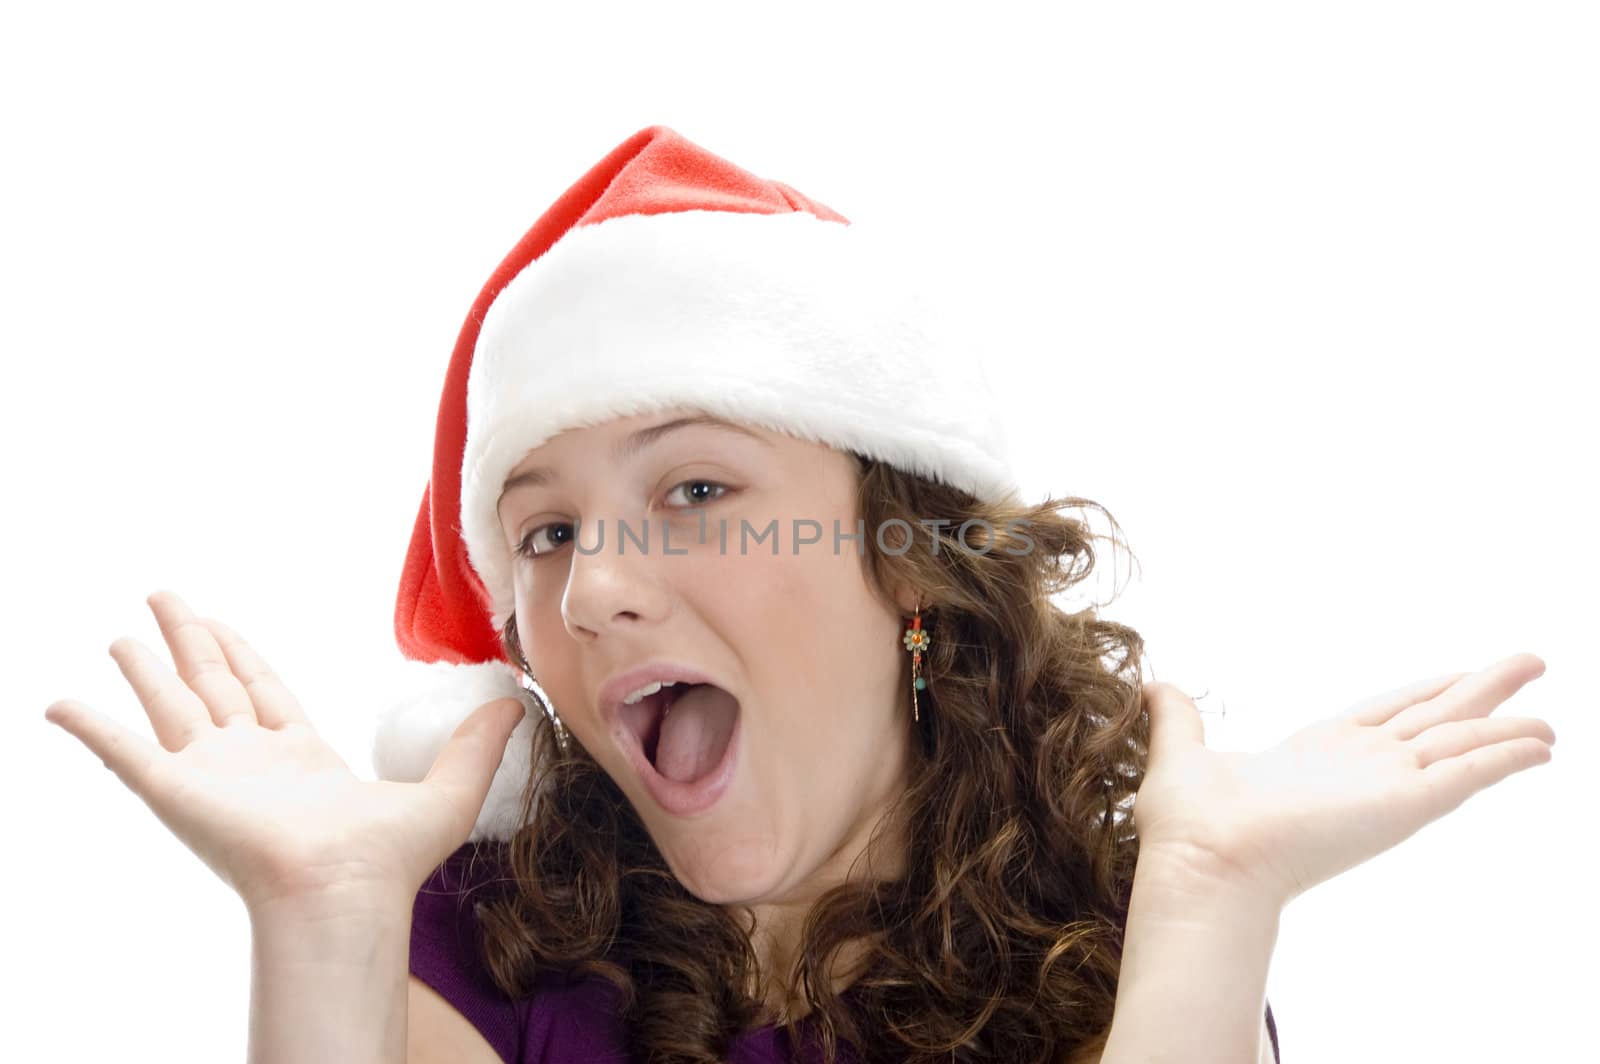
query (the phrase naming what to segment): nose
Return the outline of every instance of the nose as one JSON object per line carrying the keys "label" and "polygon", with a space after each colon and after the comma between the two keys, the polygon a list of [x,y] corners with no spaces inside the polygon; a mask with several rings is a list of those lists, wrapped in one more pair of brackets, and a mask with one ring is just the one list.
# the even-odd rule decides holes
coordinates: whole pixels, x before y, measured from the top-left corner
{"label": "nose", "polygon": [[651,549],[641,550],[631,538],[619,553],[615,530],[607,523],[602,544],[598,528],[583,528],[580,538],[585,550],[580,551],[576,542],[568,546],[572,553],[562,604],[563,623],[573,638],[581,642],[590,642],[606,632],[635,630],[637,626],[661,621],[669,611],[670,599]]}

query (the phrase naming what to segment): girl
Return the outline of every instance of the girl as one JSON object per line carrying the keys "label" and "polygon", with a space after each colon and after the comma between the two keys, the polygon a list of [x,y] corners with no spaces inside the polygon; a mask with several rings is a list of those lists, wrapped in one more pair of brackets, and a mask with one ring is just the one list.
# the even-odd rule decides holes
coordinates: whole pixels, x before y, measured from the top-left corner
{"label": "girl", "polygon": [[1092,535],[1064,510],[1088,499],[1022,503],[1009,474],[1002,427],[979,362],[908,279],[910,266],[824,205],[654,126],[629,138],[572,186],[513,249],[472,308],[446,378],[431,475],[402,575],[395,625],[401,649],[438,679],[383,715],[374,748],[379,782],[356,780],[246,641],[163,591],[148,600],[177,665],[177,679],[129,641],[112,651],[149,715],[159,746],[68,700],[46,712],[101,758],[246,901],[254,934],[251,1059],[441,1061],[714,1060],[1277,1061],[1277,1038],[1264,986],[1281,910],[1293,897],[1400,842],[1482,789],[1551,757],[1546,722],[1489,715],[1544,667],[1531,653],[1377,695],[1256,755],[1207,751],[1196,706],[1169,683],[1140,683],[1142,640],[1132,629],[1051,601],[1092,571]]}

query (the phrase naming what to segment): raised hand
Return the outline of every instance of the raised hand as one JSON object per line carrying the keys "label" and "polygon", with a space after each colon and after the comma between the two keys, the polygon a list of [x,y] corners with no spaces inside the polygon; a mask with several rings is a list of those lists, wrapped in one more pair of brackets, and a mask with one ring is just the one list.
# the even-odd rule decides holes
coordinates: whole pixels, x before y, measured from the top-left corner
{"label": "raised hand", "polygon": [[134,639],[118,639],[108,648],[148,714],[158,745],[72,699],[53,702],[44,715],[80,740],[253,910],[264,904],[331,893],[376,893],[409,899],[435,867],[468,837],[511,732],[526,712],[515,698],[486,703],[460,725],[422,782],[360,781],[317,733],[291,693],[244,640],[218,621],[196,618],[176,594],[162,591],[147,599],[173,656],[177,677]]}
{"label": "raised hand", "polygon": [[1260,754],[1206,750],[1201,719],[1192,700],[1169,683],[1144,684],[1144,702],[1151,716],[1151,742],[1146,777],[1135,799],[1134,816],[1142,853],[1207,879],[1241,887],[1269,904],[1283,905],[1300,893],[1388,849],[1461,805],[1467,798],[1517,772],[1549,761],[1555,736],[1549,724],[1537,718],[1489,717],[1496,707],[1545,670],[1543,661],[1521,652],[1477,672],[1436,676],[1366,700],[1335,716],[1315,723]]}

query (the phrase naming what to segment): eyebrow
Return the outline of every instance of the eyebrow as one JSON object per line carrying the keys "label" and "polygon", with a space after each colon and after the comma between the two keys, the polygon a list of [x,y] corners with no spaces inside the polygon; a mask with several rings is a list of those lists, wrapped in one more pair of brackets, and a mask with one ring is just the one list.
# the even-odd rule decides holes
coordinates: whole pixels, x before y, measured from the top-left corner
{"label": "eyebrow", "polygon": [[[770,447],[771,442],[745,426],[709,415],[691,415],[640,429],[621,440],[613,447],[612,459],[619,463],[626,460],[670,433],[683,428],[699,426],[721,429],[746,436]],[[497,511],[501,500],[514,489],[547,484],[556,478],[556,473],[544,467],[533,467],[507,479],[497,502]]]}

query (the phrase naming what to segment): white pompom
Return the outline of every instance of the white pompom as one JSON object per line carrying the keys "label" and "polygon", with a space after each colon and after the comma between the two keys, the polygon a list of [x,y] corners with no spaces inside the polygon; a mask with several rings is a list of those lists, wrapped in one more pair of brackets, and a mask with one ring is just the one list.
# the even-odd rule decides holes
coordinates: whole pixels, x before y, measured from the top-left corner
{"label": "white pompom", "polygon": [[373,768],[380,779],[399,782],[418,782],[424,778],[457,726],[477,708],[498,698],[516,697],[524,703],[525,715],[511,734],[505,752],[468,841],[509,839],[521,825],[518,815],[524,790],[531,776],[532,713],[542,712],[535,697],[521,686],[516,669],[499,661],[473,664],[430,663],[403,661],[393,694],[381,709],[372,747]]}

